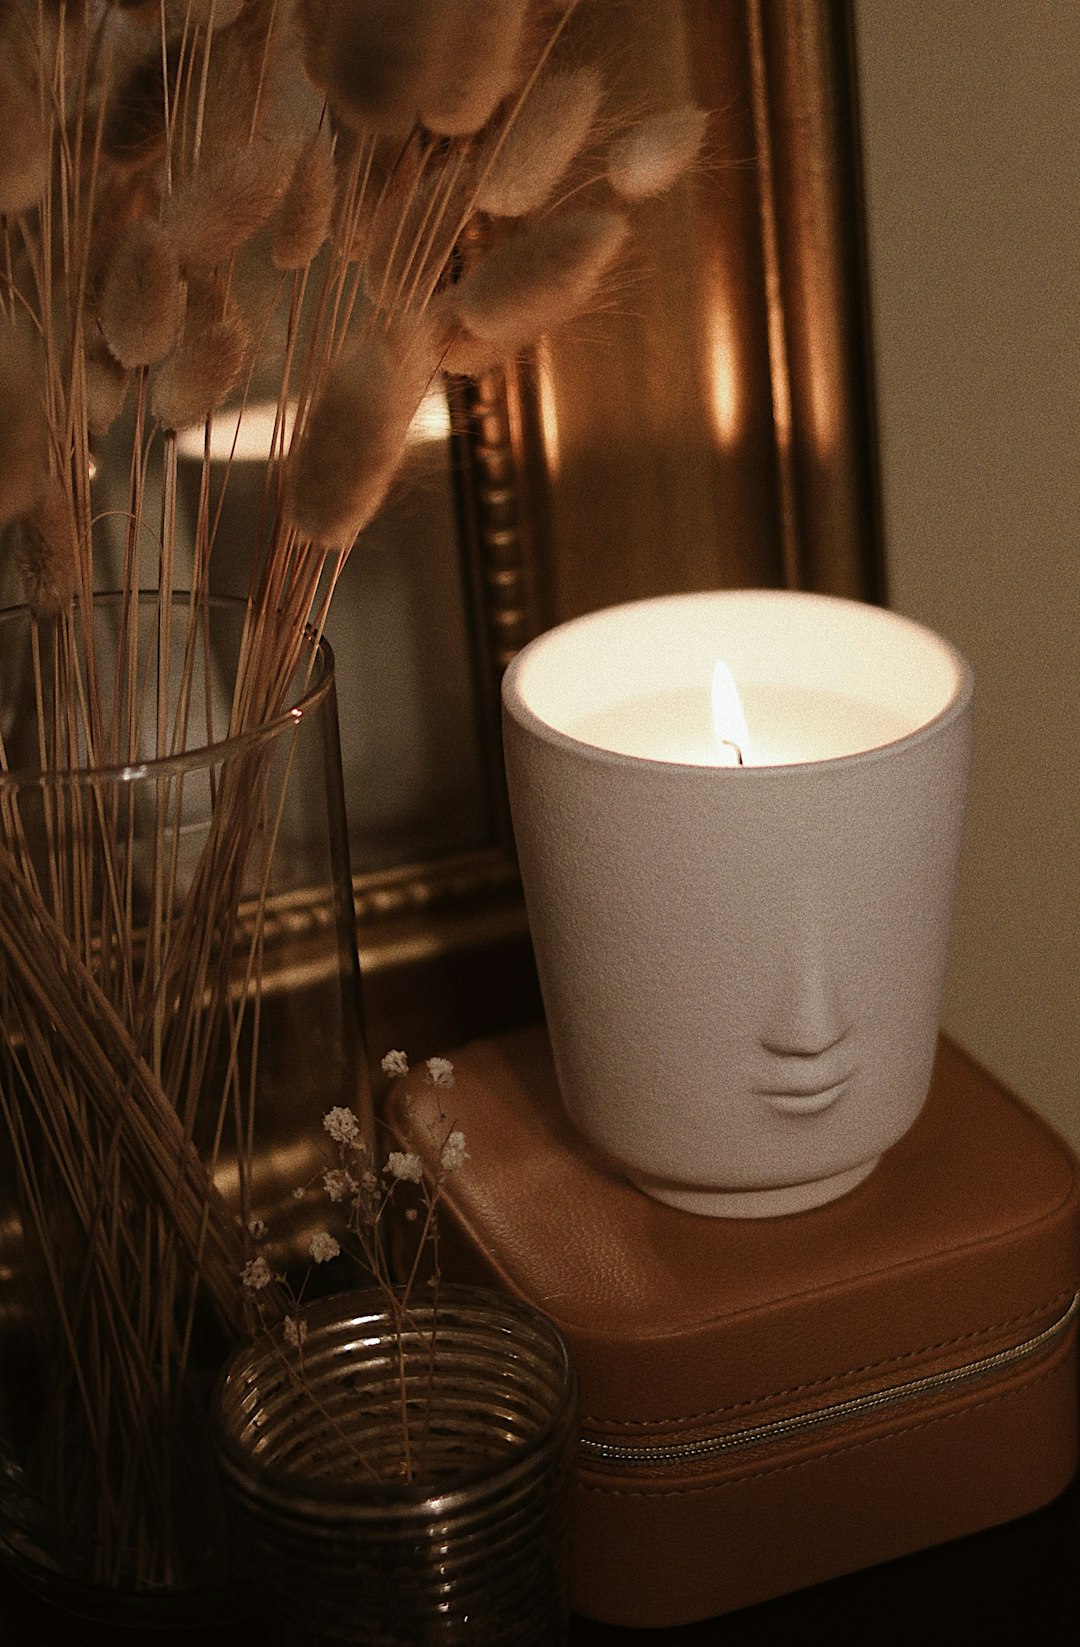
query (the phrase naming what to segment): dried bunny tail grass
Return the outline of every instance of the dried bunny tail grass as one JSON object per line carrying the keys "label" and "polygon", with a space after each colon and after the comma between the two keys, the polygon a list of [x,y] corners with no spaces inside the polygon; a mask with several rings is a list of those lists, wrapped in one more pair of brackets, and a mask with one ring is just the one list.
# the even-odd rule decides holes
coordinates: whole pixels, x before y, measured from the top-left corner
{"label": "dried bunny tail grass", "polygon": [[527,11],[527,0],[469,0],[468,4],[448,7],[452,14],[452,29],[438,79],[418,106],[421,120],[428,129],[441,136],[462,136],[477,133],[520,80],[523,37]]}
{"label": "dried bunny tail grass", "polygon": [[504,135],[494,132],[488,146],[498,145],[477,194],[477,208],[497,216],[522,216],[541,207],[584,145],[594,125],[603,95],[602,79],[593,68],[553,71],[533,86],[518,115]]}
{"label": "dried bunny tail grass", "polygon": [[505,244],[497,247],[460,282],[453,296],[453,313],[467,334],[511,356],[586,306],[624,244],[629,226],[625,215],[613,209],[581,208],[529,224]]}
{"label": "dried bunny tail grass", "polygon": [[150,397],[150,411],[165,430],[177,431],[205,423],[224,402],[242,380],[250,358],[250,337],[239,312],[234,308],[229,314],[202,327],[192,327],[185,338],[162,364],[155,376]]}
{"label": "dried bunny tail grass", "polygon": [[446,62],[457,6],[444,0],[332,0],[319,16],[316,8],[306,7],[302,21],[308,32],[308,61],[336,112],[348,124],[379,133],[404,133],[415,123],[419,109],[434,88]]}
{"label": "dried bunny tail grass", "polygon": [[119,364],[131,368],[154,363],[168,353],[175,339],[182,311],[182,292],[177,255],[173,241],[155,219],[139,218],[120,235],[105,273],[100,302],[99,319],[106,343]]}
{"label": "dried bunny tail grass", "polygon": [[50,476],[43,492],[30,511],[19,523],[15,544],[15,557],[26,601],[37,618],[55,618],[71,606],[77,584],[77,539],[71,503],[61,481]]}
{"label": "dried bunny tail grass", "polygon": [[49,431],[42,400],[39,361],[23,336],[9,325],[0,325],[0,528],[28,513],[47,485],[49,470]]}
{"label": "dried bunny tail grass", "polygon": [[408,329],[403,326],[390,333],[373,333],[362,340],[334,367],[308,417],[290,464],[286,506],[289,520],[304,538],[329,547],[348,548],[382,503],[404,459],[410,424],[433,375],[432,351],[427,326]]}
{"label": "dried bunny tail grass", "polygon": [[608,157],[608,174],[611,184],[620,196],[631,202],[648,198],[666,190],[694,164],[700,151],[708,120],[706,112],[693,105],[685,105],[648,118],[612,144]]}
{"label": "dried bunny tail grass", "polygon": [[366,293],[374,304],[393,307],[398,286],[421,281],[433,287],[453,249],[450,238],[470,206],[470,183],[465,169],[447,171],[440,165],[426,166],[420,153],[413,148],[396,167],[383,193],[370,210],[360,211],[347,255],[361,263]]}
{"label": "dried bunny tail grass", "polygon": [[233,152],[217,154],[207,159],[167,200],[161,221],[176,246],[184,269],[210,267],[227,261],[231,254],[267,224],[290,179],[290,158],[280,145],[259,141]]}
{"label": "dried bunny tail grass", "polygon": [[121,411],[126,396],[129,380],[128,370],[112,355],[102,337],[95,335],[87,345],[84,371],[87,431],[91,436],[100,437],[105,435]]}
{"label": "dried bunny tail grass", "polygon": [[0,47],[0,178],[0,215],[19,213],[33,205],[45,193],[50,173],[50,136],[41,119],[39,100],[34,77],[27,75],[4,42]]}
{"label": "dried bunny tail grass", "polygon": [[271,256],[276,267],[283,270],[302,269],[312,260],[330,233],[334,210],[336,176],[333,140],[326,128],[319,128],[301,153],[288,186],[277,207],[271,226]]}
{"label": "dried bunny tail grass", "polygon": [[243,8],[243,0],[165,0],[165,16],[168,25],[179,29],[187,27],[202,27],[214,31],[228,27],[238,19]]}

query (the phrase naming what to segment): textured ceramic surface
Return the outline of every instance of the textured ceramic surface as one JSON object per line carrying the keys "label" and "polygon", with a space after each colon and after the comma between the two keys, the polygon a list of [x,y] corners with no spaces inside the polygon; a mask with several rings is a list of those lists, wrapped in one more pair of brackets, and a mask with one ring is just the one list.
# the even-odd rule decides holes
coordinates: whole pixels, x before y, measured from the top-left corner
{"label": "textured ceramic surface", "polygon": [[[969,772],[972,682],[968,667],[946,642],[895,614],[826,597],[745,591],[644,602],[579,619],[541,637],[514,660],[504,683],[504,736],[515,831],[561,1091],[577,1127],[645,1191],[673,1205],[717,1215],[760,1216],[811,1208],[853,1188],[913,1122],[926,1096],[937,1033]],[[597,708],[702,674],[709,654],[728,661],[740,686],[754,677],[856,693],[909,728],[884,746],[794,765],[714,767],[620,754],[585,742],[569,730]]]}

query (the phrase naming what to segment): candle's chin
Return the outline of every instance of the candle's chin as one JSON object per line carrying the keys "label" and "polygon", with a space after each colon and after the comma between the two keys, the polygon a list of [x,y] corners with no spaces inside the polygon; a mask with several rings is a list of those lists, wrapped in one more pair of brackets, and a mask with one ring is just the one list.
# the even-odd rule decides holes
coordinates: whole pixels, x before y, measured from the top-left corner
{"label": "candle's chin", "polygon": [[649,1196],[679,1210],[706,1216],[730,1218],[763,1218],[802,1212],[828,1203],[846,1194],[866,1179],[878,1164],[880,1155],[867,1162],[832,1176],[796,1185],[766,1189],[738,1191],[688,1187],[640,1174],[627,1174],[636,1186]]}

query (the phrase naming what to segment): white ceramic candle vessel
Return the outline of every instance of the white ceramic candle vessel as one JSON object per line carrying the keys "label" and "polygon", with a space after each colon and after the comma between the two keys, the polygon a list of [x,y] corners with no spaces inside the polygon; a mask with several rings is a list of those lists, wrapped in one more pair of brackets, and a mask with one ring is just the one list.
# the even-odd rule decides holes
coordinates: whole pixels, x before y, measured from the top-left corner
{"label": "white ceramic candle vessel", "polygon": [[[928,1089],[937,1034],[970,764],[972,674],[945,640],[887,610],[833,598],[776,591],[731,591],[643,601],[578,618],[536,639],[515,659],[504,679],[504,738],[514,827],[556,1067],[564,1102],[579,1129],[644,1191],[674,1206],[716,1216],[765,1216],[812,1208],[854,1188],[917,1117]],[[746,714],[742,723],[723,668],[713,682],[716,661],[728,667]]]}

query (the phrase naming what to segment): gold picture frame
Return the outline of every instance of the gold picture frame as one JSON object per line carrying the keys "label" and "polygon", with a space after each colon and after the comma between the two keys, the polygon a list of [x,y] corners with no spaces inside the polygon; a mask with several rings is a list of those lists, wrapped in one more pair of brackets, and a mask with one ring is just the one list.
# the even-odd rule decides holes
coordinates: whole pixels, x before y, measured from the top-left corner
{"label": "gold picture frame", "polygon": [[409,1035],[413,1047],[443,1046],[526,1019],[539,1010],[501,772],[499,680],[512,655],[541,629],[589,608],[672,590],[754,584],[805,588],[871,600],[884,599],[850,5],[847,0],[587,0],[574,15],[571,49],[601,54],[617,71],[611,100],[636,110],[691,99],[710,111],[710,142],[697,173],[648,210],[629,265],[607,302],[509,373],[448,384],[462,573],[488,819],[484,837],[465,849],[358,873],[354,886],[369,1032],[373,1050]]}

